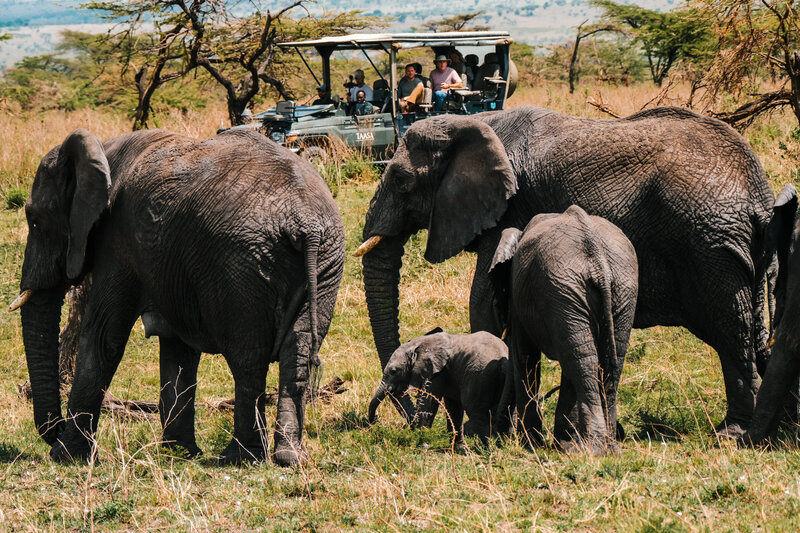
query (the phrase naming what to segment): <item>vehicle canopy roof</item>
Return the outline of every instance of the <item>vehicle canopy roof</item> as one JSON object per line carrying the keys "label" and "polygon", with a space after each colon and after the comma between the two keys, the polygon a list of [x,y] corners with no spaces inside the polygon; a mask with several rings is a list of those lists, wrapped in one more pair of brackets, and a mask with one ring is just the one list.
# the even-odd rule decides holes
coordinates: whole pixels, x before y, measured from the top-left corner
{"label": "vehicle canopy roof", "polygon": [[313,47],[319,49],[356,50],[372,49],[377,50],[388,50],[389,46],[396,49],[405,48],[455,46],[480,46],[510,44],[512,40],[509,33],[504,31],[474,31],[470,32],[412,33],[352,34],[325,38],[314,40],[278,43],[280,47]]}

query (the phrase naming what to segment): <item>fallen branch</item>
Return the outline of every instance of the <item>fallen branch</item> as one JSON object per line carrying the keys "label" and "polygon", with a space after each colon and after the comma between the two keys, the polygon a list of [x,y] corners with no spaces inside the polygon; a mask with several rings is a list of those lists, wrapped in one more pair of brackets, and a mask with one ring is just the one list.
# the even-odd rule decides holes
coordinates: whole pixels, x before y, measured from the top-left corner
{"label": "fallen branch", "polygon": [[602,100],[602,96],[601,95],[599,101],[594,98],[595,97],[590,97],[587,101],[588,104],[609,115],[614,118],[622,118],[622,116],[614,111],[605,104]]}
{"label": "fallen branch", "polygon": [[[158,403],[138,400],[125,400],[115,397],[111,392],[106,392],[101,408],[123,417],[138,419],[148,419],[158,414]],[[336,376],[328,383],[319,389],[313,397],[313,401],[329,402],[336,395],[341,394],[349,390],[342,379]],[[232,411],[235,406],[235,400],[231,398],[217,401],[209,401],[202,403],[197,403],[195,407],[202,407],[222,411]],[[18,392],[20,396],[28,400],[32,399],[30,383],[26,382],[18,386]],[[265,404],[270,405],[276,405],[278,400],[278,391],[274,390],[265,393]]]}
{"label": "fallen branch", "polygon": [[775,108],[787,105],[791,105],[792,97],[792,92],[786,89],[760,95],[758,99],[743,105],[731,112],[723,113],[709,113],[714,117],[723,121],[739,129],[744,129],[751,124],[756,117],[761,114]]}

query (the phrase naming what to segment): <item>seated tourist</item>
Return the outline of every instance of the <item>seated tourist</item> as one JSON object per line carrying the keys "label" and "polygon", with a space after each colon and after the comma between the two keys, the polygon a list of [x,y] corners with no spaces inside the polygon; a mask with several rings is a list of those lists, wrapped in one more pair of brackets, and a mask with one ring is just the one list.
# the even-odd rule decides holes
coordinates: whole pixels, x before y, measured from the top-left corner
{"label": "seated tourist", "polygon": [[436,57],[435,62],[436,68],[432,71],[430,75],[436,111],[441,111],[445,100],[449,94],[448,90],[454,88],[461,88],[463,85],[460,75],[453,69],[448,66],[448,60],[447,56],[442,54]]}
{"label": "seated tourist", "polygon": [[417,75],[415,67],[411,64],[405,66],[405,76],[401,78],[398,83],[397,90],[400,110],[404,113],[415,110],[417,105],[423,102],[424,94],[424,85],[421,79]]}
{"label": "seated tourist", "polygon": [[365,76],[363,70],[359,69],[353,73],[355,85],[349,89],[347,97],[347,102],[356,102],[357,91],[363,91],[365,94],[366,100],[373,100],[373,89],[365,83]]}
{"label": "seated tourist", "polygon": [[323,84],[317,87],[318,98],[313,101],[311,105],[325,105],[332,104],[333,100],[331,99],[330,92],[327,86]]}
{"label": "seated tourist", "polygon": [[466,73],[468,81],[468,89],[474,89],[475,80],[479,66],[479,59],[477,55],[473,54],[468,54],[465,58]]}
{"label": "seated tourist", "polygon": [[356,92],[356,102],[354,110],[354,115],[358,116],[369,115],[373,114],[375,112],[375,108],[366,98],[366,94],[364,90],[360,89]]}

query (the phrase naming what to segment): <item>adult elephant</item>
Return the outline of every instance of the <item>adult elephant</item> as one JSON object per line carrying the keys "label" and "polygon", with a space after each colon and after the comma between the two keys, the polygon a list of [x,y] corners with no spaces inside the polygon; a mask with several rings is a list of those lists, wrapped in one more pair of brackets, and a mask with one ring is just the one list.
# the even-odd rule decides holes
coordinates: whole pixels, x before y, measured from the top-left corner
{"label": "adult elephant", "polygon": [[[195,454],[194,403],[197,368],[201,352],[224,354],[235,380],[234,436],[220,457],[223,463],[265,458],[264,389],[269,362],[279,362],[279,397],[273,454],[277,464],[297,463],[303,456],[301,440],[309,374],[329,325],[343,269],[344,229],[330,191],[311,165],[259,134],[230,131],[203,142],[164,131],[144,131],[124,135],[102,143],[86,130],[76,130],[41,160],[26,207],[29,232],[20,282],[21,296],[11,307],[21,307],[23,335],[33,395],[35,424],[57,461],[89,457],[103,397],[123,354],[132,326],[141,315],[148,335],[160,336],[161,393],[160,404],[165,439]],[[57,350],[60,312],[66,288],[91,274],[93,280],[87,300],[66,420],[61,416]]]}
{"label": "adult elephant", "polygon": [[763,367],[768,336],[764,322],[764,285],[771,254],[763,252],[763,235],[771,215],[774,197],[758,159],[741,136],[723,122],[674,107],[651,109],[620,120],[583,119],[529,106],[471,117],[445,116],[418,121],[409,129],[386,169],[369,207],[363,234],[365,241],[356,254],[362,255],[367,303],[376,346],[383,366],[398,344],[398,282],[404,244],[411,234],[426,227],[429,231],[425,258],[438,263],[464,250],[478,252],[470,299],[470,328],[500,334],[505,320],[495,304],[497,291],[487,273],[503,229],[511,227],[523,228],[537,213],[562,212],[573,203],[617,225],[633,243],[639,260],[640,283],[634,327],[682,325],[717,350],[722,363],[729,409],[719,431],[738,437],[749,421],[758,387],[756,361]]}

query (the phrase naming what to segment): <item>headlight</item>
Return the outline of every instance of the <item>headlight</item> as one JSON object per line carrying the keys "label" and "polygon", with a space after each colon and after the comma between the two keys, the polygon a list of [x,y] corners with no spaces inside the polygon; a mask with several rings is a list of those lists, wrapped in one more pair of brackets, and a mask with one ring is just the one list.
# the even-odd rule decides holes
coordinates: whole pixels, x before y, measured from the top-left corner
{"label": "headlight", "polygon": [[284,143],[285,138],[285,134],[281,132],[272,132],[270,136],[271,140],[272,140],[277,143],[282,144]]}

